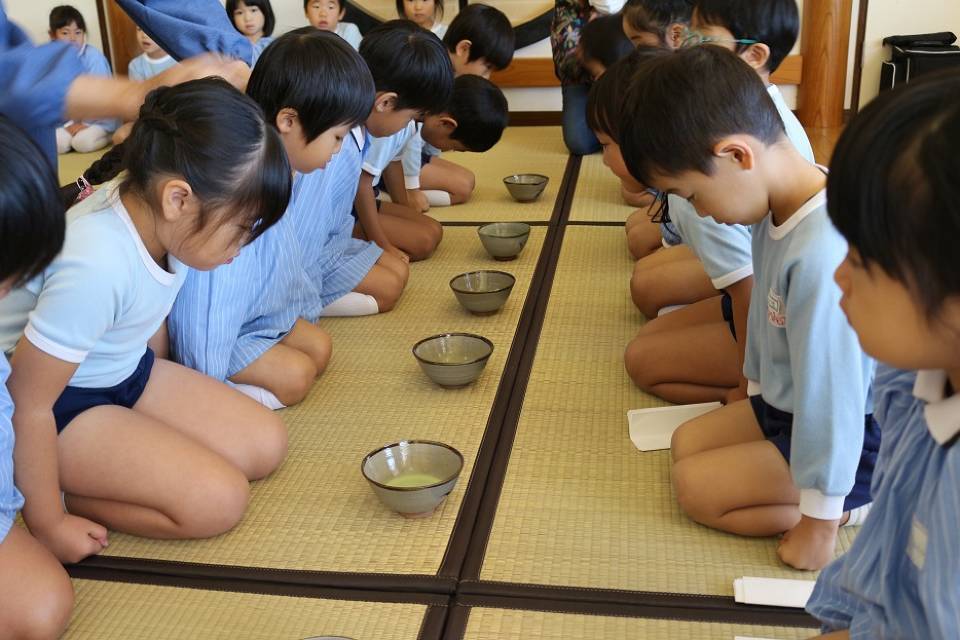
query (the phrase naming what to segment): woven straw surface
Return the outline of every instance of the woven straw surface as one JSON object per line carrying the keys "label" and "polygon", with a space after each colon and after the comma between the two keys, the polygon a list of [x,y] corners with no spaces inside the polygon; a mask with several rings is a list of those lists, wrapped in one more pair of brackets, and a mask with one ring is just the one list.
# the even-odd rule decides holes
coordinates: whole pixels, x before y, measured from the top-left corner
{"label": "woven straw surface", "polygon": [[[671,492],[668,451],[641,453],[634,448],[627,433],[626,410],[663,404],[635,389],[623,369],[622,350],[642,322],[626,291],[632,264],[623,251],[623,231],[615,227],[568,227],[503,491],[481,575],[486,580],[537,584],[731,596],[733,579],[745,575],[812,579],[813,574],[791,571],[778,563],[775,539],[752,539],[721,533],[695,524],[681,513]],[[845,551],[853,537],[845,529],[839,547]]]}
{"label": "woven straw surface", "polygon": [[619,179],[603,164],[601,153],[582,157],[576,190],[571,211],[570,220],[575,221],[602,222],[623,222],[636,209],[625,204],[621,196]]}
{"label": "woven straw surface", "polygon": [[[290,433],[290,451],[285,464],[268,479],[254,484],[251,504],[243,521],[231,532],[213,539],[196,541],[155,541],[113,533],[107,554],[118,556],[266,568],[433,575],[438,571],[467,483],[546,231],[535,227],[527,247],[515,262],[497,263],[486,255],[473,228],[448,228],[438,253],[426,262],[413,264],[409,286],[397,308],[388,314],[363,318],[323,319],[320,324],[333,336],[334,356],[328,371],[303,403],[282,413]],[[467,460],[459,484],[434,516],[407,520],[381,505],[359,472],[364,454],[400,439],[436,439],[458,448]],[[474,384],[460,389],[441,389],[424,376],[410,351],[419,339],[446,331],[476,332],[492,340],[496,348],[485,370]],[[518,278],[512,296],[500,313],[483,317],[471,315],[458,305],[447,282],[461,272],[489,268],[507,270]]]}
{"label": "woven straw surface", "polygon": [[[506,129],[500,142],[486,153],[470,153],[450,152],[443,154],[442,158],[464,166],[473,171],[476,177],[476,187],[471,200],[464,204],[430,209],[430,215],[443,222],[464,221],[496,222],[501,221],[546,221],[550,219],[561,184],[568,156],[559,127],[511,127]],[[524,203],[516,201],[509,195],[502,178],[517,173],[538,173],[549,177],[549,183],[536,201]]]}
{"label": "woven straw surface", "polygon": [[72,152],[65,154],[58,155],[58,168],[60,185],[67,184],[76,181],[92,164],[106,153],[111,148],[109,147],[90,153],[82,153]]}
{"label": "woven straw surface", "polygon": [[575,614],[478,608],[473,608],[470,613],[465,640],[525,640],[533,637],[542,640],[592,640],[622,638],[633,638],[647,640],[733,640],[734,636],[760,637],[781,640],[808,638],[814,633],[811,629],[805,629],[733,624],[583,615]]}
{"label": "woven straw surface", "polygon": [[74,582],[77,594],[76,608],[64,640],[219,640],[296,640],[319,635],[341,635],[359,639],[408,640],[416,638],[426,610],[425,605],[359,602],[211,591],[159,586],[78,580]]}

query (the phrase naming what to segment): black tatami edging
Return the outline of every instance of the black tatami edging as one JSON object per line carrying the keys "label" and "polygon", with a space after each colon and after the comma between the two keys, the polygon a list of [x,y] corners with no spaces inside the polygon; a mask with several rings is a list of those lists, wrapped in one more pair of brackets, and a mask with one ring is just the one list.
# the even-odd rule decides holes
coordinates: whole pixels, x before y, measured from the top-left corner
{"label": "black tatami edging", "polygon": [[[472,547],[472,541],[477,529],[477,520],[483,509],[483,500],[489,488],[491,471],[499,445],[501,433],[520,379],[524,374],[529,375],[528,362],[524,360],[534,331],[538,335],[543,318],[536,315],[542,299],[549,291],[548,275],[552,274],[551,266],[555,260],[553,251],[558,235],[562,233],[561,220],[569,205],[568,192],[573,189],[579,169],[579,157],[570,156],[556,200],[547,232],[520,317],[501,380],[496,393],[468,486],[438,575],[455,579],[460,578],[466,559]],[[494,478],[495,483],[502,483],[502,478]]]}

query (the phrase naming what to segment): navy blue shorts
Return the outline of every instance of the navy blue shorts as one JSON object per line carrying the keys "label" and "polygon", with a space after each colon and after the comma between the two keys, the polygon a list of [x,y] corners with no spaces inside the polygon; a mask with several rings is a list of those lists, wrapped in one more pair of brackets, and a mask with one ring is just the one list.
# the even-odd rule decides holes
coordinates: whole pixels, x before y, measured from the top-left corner
{"label": "navy blue shorts", "polygon": [[113,405],[132,408],[140,398],[149,380],[155,358],[154,352],[148,347],[134,372],[125,380],[116,386],[105,388],[84,388],[67,386],[54,405],[53,409],[58,433],[62,432],[73,419],[86,410],[102,405]]}
{"label": "navy blue shorts", "polygon": [[724,291],[721,297],[721,308],[723,320],[727,322],[734,339],[736,341],[737,337],[732,304],[732,298],[728,293]]}
{"label": "navy blue shorts", "polygon": [[[854,487],[846,497],[844,504],[844,511],[849,511],[872,501],[870,487],[880,445],[881,433],[879,426],[872,414],[867,414],[865,418],[864,443],[855,477]],[[757,420],[767,440],[774,444],[789,464],[792,426],[793,415],[770,406],[759,394],[750,397],[750,402]]]}
{"label": "navy blue shorts", "polygon": [[432,155],[424,152],[421,152],[421,167],[422,167],[430,163],[433,157]]}

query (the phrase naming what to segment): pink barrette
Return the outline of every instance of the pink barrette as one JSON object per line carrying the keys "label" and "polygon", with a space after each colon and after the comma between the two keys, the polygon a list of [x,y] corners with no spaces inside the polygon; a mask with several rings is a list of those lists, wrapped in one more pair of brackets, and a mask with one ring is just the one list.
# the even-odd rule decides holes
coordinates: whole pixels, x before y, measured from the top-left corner
{"label": "pink barrette", "polygon": [[94,187],[88,182],[84,176],[82,176],[77,179],[76,184],[80,190],[76,200],[76,202],[80,202],[94,193]]}

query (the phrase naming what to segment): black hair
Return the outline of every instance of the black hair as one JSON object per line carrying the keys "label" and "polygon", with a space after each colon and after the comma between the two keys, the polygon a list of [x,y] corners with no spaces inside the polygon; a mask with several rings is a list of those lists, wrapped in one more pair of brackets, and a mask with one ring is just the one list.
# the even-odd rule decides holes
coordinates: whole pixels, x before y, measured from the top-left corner
{"label": "black hair", "polygon": [[[303,0],[303,10],[305,11],[311,3],[316,0]],[[332,0],[337,3],[340,8],[341,14],[344,10],[344,6],[342,0]]]}
{"label": "black hair", "polygon": [[375,96],[373,79],[365,62],[349,44],[335,33],[308,26],[281,35],[264,51],[253,70],[246,91],[263,109],[268,123],[275,127],[278,113],[285,107],[296,110],[307,143],[334,126],[359,124],[369,116]]}
{"label": "black hair", "polygon": [[[437,21],[443,18],[444,12],[444,0],[434,0],[435,5],[434,12],[434,20]],[[396,0],[396,7],[399,19],[406,19],[404,8],[404,0]]]}
{"label": "black hair", "polygon": [[828,210],[833,223],[859,255],[865,266],[877,265],[891,277],[907,285],[932,320],[949,298],[960,295],[960,273],[956,259],[956,241],[960,234],[960,159],[955,148],[960,136],[960,73],[950,71],[925,75],[875,99],[851,121],[839,139],[832,161],[827,183]]}
{"label": "black hair", "polygon": [[747,134],[770,146],[785,137],[784,125],[764,83],[753,69],[733,52],[715,45],[705,45],[681,50],[646,62],[639,66],[631,82],[620,119],[621,131],[620,147],[631,174],[642,184],[652,185],[651,174],[675,175],[688,170],[712,175],[714,163],[713,147],[724,135]]}
{"label": "black hair", "polygon": [[462,142],[467,149],[474,152],[483,152],[493,147],[500,139],[509,119],[507,100],[500,89],[490,81],[478,76],[468,74],[455,78],[451,102],[445,110],[457,123],[457,128],[449,135],[452,139]]}
{"label": "black hair", "polygon": [[[800,25],[800,19],[796,0],[697,0],[694,9],[700,22],[705,24],[723,27],[730,31],[735,39],[751,39],[767,45],[771,51],[765,68],[771,73],[777,69],[792,49],[797,39]],[[750,45],[737,44],[737,51],[741,52]]]}
{"label": "black hair", "polygon": [[81,12],[71,5],[60,5],[55,7],[50,11],[49,18],[49,31],[54,32],[65,27],[72,23],[76,23],[77,27],[81,30],[87,32],[85,21]]}
{"label": "black hair", "polygon": [[0,164],[5,167],[4,185],[0,192],[0,239],[3,243],[0,249],[0,281],[12,280],[16,287],[44,270],[61,251],[65,232],[65,209],[59,197],[56,174],[43,153],[28,136],[4,116],[0,114]]}
{"label": "black hair", "polygon": [[242,2],[246,6],[258,7],[264,15],[264,19],[263,36],[271,36],[275,27],[276,22],[273,10],[269,0],[226,0],[225,9],[228,16],[232,24],[234,24],[234,13],[238,7],[238,4]]}
{"label": "black hair", "polygon": [[606,69],[635,50],[635,46],[626,36],[622,27],[622,17],[618,14],[597,17],[586,24],[581,31],[580,44],[584,61],[593,60],[599,63]]}
{"label": "black hair", "polygon": [[638,67],[646,61],[660,56],[669,55],[669,51],[658,47],[638,47],[629,55],[611,65],[602,76],[592,84],[588,96],[586,108],[586,120],[590,129],[608,136],[619,144],[621,115],[630,83]]}
{"label": "black hair", "polygon": [[690,24],[693,8],[693,0],[627,0],[622,13],[628,24],[638,31],[654,33],[664,42],[666,36],[666,29],[672,24]]}
{"label": "black hair", "polygon": [[396,109],[416,109],[428,112],[438,112],[446,107],[452,94],[454,73],[448,52],[439,39],[433,33],[407,20],[392,20],[379,25],[367,33],[361,42],[359,52],[366,62],[373,76],[376,92],[394,92],[398,95]]}
{"label": "black hair", "polygon": [[444,43],[449,52],[454,52],[458,43],[467,39],[472,43],[468,62],[483,58],[498,71],[508,67],[513,58],[516,44],[515,34],[509,19],[502,11],[485,4],[477,3],[466,5],[451,22],[443,38]]}
{"label": "black hair", "polygon": [[[279,220],[287,207],[292,187],[292,173],[285,150],[276,130],[266,125],[262,111],[253,100],[238,91],[222,78],[211,77],[155,89],[148,94],[127,141],[113,148],[84,174],[92,184],[112,179],[123,170],[127,171],[119,185],[120,193],[132,192],[155,208],[152,185],[157,176],[179,176],[190,185],[202,206],[197,227],[198,232],[207,226],[211,211],[232,219],[243,218],[249,231],[245,240],[250,243]],[[64,188],[64,197],[69,195],[69,186]]]}

